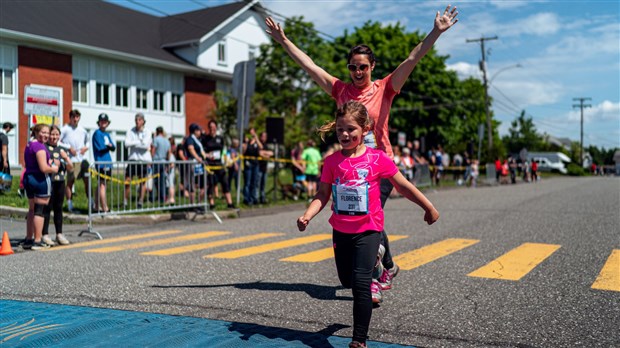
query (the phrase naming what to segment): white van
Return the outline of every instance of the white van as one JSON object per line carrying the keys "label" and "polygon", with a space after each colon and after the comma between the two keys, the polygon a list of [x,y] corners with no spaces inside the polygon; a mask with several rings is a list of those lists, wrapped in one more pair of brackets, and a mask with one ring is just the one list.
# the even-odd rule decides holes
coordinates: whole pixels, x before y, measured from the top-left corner
{"label": "white van", "polygon": [[538,165],[538,170],[543,171],[558,172],[563,174],[567,174],[566,164],[571,162],[570,158],[564,154],[559,152],[548,153],[529,153],[530,161],[535,161]]}

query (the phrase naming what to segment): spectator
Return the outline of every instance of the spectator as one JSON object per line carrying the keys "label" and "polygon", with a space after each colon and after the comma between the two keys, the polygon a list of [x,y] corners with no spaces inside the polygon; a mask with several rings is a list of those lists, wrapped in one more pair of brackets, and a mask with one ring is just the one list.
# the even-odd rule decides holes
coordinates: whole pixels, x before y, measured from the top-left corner
{"label": "spectator", "polygon": [[263,147],[256,133],[254,128],[250,128],[250,136],[244,143],[244,150],[243,154],[245,158],[244,163],[244,187],[243,192],[245,204],[250,205],[259,203],[257,190],[259,177],[258,158]]}
{"label": "spectator", "polygon": [[460,178],[461,172],[463,171],[461,167],[463,164],[463,157],[458,153],[456,153],[453,157],[452,162],[454,167],[453,172],[453,180],[457,182],[457,183],[462,182]]}
{"label": "spectator", "polygon": [[401,161],[404,174],[404,176],[408,181],[413,182],[414,178],[414,174],[413,171],[415,163],[413,158],[411,157],[409,148],[405,147],[402,154]]}
{"label": "spectator", "polygon": [[2,127],[2,130],[0,130],[0,144],[1,148],[0,157],[0,173],[10,174],[10,166],[8,152],[8,144],[9,146],[8,133],[14,128],[14,124],[9,122],[5,122]]}
{"label": "spectator", "polygon": [[322,161],[322,157],[320,153],[316,147],[315,141],[311,139],[307,141],[307,147],[303,150],[302,155],[302,159],[305,163],[305,171],[304,173],[306,177],[308,187],[307,188],[307,193],[310,202],[317,192],[317,184],[320,172],[319,169],[320,162]]}
{"label": "spectator", "polygon": [[27,224],[26,237],[23,244],[23,249],[40,250],[50,246],[42,242],[42,233],[44,222],[44,211],[49,202],[51,193],[51,185],[49,174],[54,174],[58,172],[60,163],[58,160],[50,160],[50,154],[44,144],[48,141],[50,133],[50,127],[45,124],[38,124],[33,127],[34,138],[26,145],[24,153],[25,170],[24,179],[24,185],[29,203],[29,209],[27,217]]}
{"label": "spectator", "polygon": [[239,177],[240,163],[240,158],[239,153],[240,149],[239,145],[239,139],[235,138],[231,139],[231,144],[227,151],[226,158],[226,165],[228,173],[228,185],[231,190],[233,188],[232,184],[234,180],[235,185],[234,187],[237,188],[239,184],[238,175]]}
{"label": "spectator", "polygon": [[499,157],[496,157],[495,163],[495,167],[496,181],[498,183],[500,182],[500,178],[502,170],[502,163]]}
{"label": "spectator", "polygon": [[[194,204],[195,200],[195,191],[199,190],[199,201],[203,203],[205,194],[205,178],[204,174],[205,154],[203,147],[199,139],[202,133],[202,129],[197,123],[192,123],[189,127],[189,134],[186,138],[184,143],[186,156],[188,161],[194,161],[194,164],[187,164],[185,170],[184,187],[188,192],[190,204]],[[204,212],[204,207],[200,207],[195,210],[199,213]]]}
{"label": "spectator", "polygon": [[46,145],[51,158],[59,161],[58,172],[51,175],[51,194],[49,203],[44,210],[44,222],[42,232],[42,242],[50,246],[56,245],[49,236],[49,230],[50,214],[52,210],[54,214],[54,221],[56,236],[56,242],[61,245],[67,245],[71,243],[63,236],[63,205],[65,197],[65,178],[67,169],[73,169],[71,160],[63,148],[59,147],[60,132],[60,128],[55,125],[51,127],[49,139]]}
{"label": "spectator", "polygon": [[223,137],[217,134],[217,124],[215,120],[210,120],[208,123],[207,131],[201,138],[202,145],[206,154],[206,164],[211,167],[207,177],[207,192],[210,208],[211,209],[215,209],[214,190],[218,183],[221,187],[227,204],[228,208],[234,208],[231,195],[225,168],[223,165],[224,145],[224,141]]}
{"label": "spectator", "polygon": [[168,140],[169,140],[170,148],[169,160],[168,173],[166,184],[168,191],[168,197],[165,204],[175,204],[175,188],[176,166],[175,164],[176,160],[177,148],[174,137],[170,136]]}
{"label": "spectator", "polygon": [[531,172],[532,180],[534,183],[538,181],[538,174],[537,176],[538,168],[538,163],[534,160],[532,160],[531,163]]}
{"label": "spectator", "polygon": [[[107,182],[112,176],[112,162],[111,164],[112,158],[110,153],[116,150],[115,144],[110,135],[106,130],[110,123],[108,115],[103,113],[98,116],[97,126],[99,127],[93,135],[93,153],[96,164],[96,169],[99,174],[97,182],[95,205],[95,211],[110,212],[107,202],[106,191]],[[109,162],[107,163],[97,163],[99,162]]]}
{"label": "spectator", "polygon": [[[189,198],[189,191],[185,186],[188,167],[188,163],[183,163],[178,166],[179,176],[180,180],[179,181],[179,189],[181,193],[182,193],[184,197]],[[188,161],[187,153],[185,149],[185,145],[188,135],[181,140],[181,143],[176,146],[176,159],[183,162]]]}
{"label": "spectator", "polygon": [[127,165],[125,173],[125,182],[124,205],[126,210],[130,201],[130,187],[134,177],[138,177],[139,195],[137,205],[138,210],[142,208],[146,191],[146,187],[145,183],[142,179],[147,178],[149,163],[152,162],[151,149],[153,139],[152,134],[145,126],[145,116],[141,113],[137,113],[135,117],[135,122],[136,126],[127,133],[125,141],[125,146],[129,152],[128,161],[137,163],[131,163]]}
{"label": "spectator", "polygon": [[471,171],[469,177],[469,186],[472,187],[476,187],[477,185],[477,179],[479,175],[479,163],[477,159],[473,159],[471,163]]}
{"label": "spectator", "polygon": [[160,162],[153,165],[154,185],[157,189],[157,197],[160,203],[165,203],[166,199],[166,187],[169,165],[168,161],[172,155],[170,141],[166,137],[163,127],[160,126],[156,128],[155,137],[153,140],[153,148],[152,153],[154,162]]}
{"label": "spectator", "polygon": [[305,173],[305,164],[302,162],[301,157],[304,149],[304,145],[302,141],[299,141],[295,147],[291,152],[292,173],[293,177],[294,200],[297,200],[306,189],[307,185]]}
{"label": "spectator", "polygon": [[510,158],[509,156],[509,163],[508,161],[510,179],[512,184],[516,184],[516,172],[517,164],[515,159],[511,156]]}
{"label": "spectator", "polygon": [[62,128],[61,137],[60,142],[67,147],[74,170],[67,172],[67,180],[66,193],[68,208],[69,212],[75,212],[72,197],[74,192],[75,174],[75,170],[78,166],[80,170],[77,178],[83,180],[86,197],[91,198],[88,191],[89,169],[89,164],[86,158],[86,153],[89,148],[89,136],[87,131],[79,125],[81,114],[78,109],[70,110],[69,117],[69,123]]}
{"label": "spectator", "polygon": [[259,139],[263,145],[263,149],[259,151],[259,154],[262,159],[258,162],[259,172],[258,188],[259,194],[259,200],[260,204],[265,204],[267,203],[265,191],[266,184],[268,171],[268,161],[275,153],[271,150],[267,149],[268,144],[267,143],[268,137],[266,132],[261,132]]}

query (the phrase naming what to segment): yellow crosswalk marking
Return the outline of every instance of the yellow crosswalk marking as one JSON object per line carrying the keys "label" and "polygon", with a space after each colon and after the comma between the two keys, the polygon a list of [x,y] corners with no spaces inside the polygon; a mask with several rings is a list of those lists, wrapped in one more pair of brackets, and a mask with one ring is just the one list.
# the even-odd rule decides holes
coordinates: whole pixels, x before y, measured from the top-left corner
{"label": "yellow crosswalk marking", "polygon": [[233,259],[267,252],[315,242],[331,239],[332,235],[330,234],[319,234],[298,238],[292,239],[284,241],[265,244],[257,246],[246,248],[225,252],[207,255],[203,258],[218,258]]}
{"label": "yellow crosswalk marking", "polygon": [[260,233],[260,234],[223,240],[207,243],[194,244],[190,245],[172,248],[158,250],[140,253],[140,255],[147,255],[166,256],[190,252],[212,248],[232,244],[240,243],[262,239],[271,237],[276,236],[280,236],[284,233]]}
{"label": "yellow crosswalk marking", "polygon": [[479,240],[464,239],[448,239],[399,255],[393,258],[395,263],[397,263],[402,270],[410,270],[418,267],[458,251],[475,244],[479,242]]}
{"label": "yellow crosswalk marking", "polygon": [[592,286],[593,289],[604,290],[616,291],[620,291],[620,249],[614,249],[610,255],[598,276]]}
{"label": "yellow crosswalk marking", "polygon": [[147,238],[151,237],[155,237],[165,235],[177,234],[183,232],[182,230],[166,230],[164,231],[154,232],[128,236],[85,242],[76,243],[64,246],[55,247],[46,249],[43,249],[43,251],[54,251],[85,247],[101,245],[109,244],[119,242],[128,241]]}
{"label": "yellow crosswalk marking", "polygon": [[497,279],[518,281],[562,246],[558,245],[534,243],[525,243],[471,273],[467,276]]}
{"label": "yellow crosswalk marking", "polygon": [[[333,247],[329,247],[314,251],[293,256],[281,259],[279,261],[298,262],[303,262],[310,263],[323,261],[334,257]],[[389,240],[390,242],[400,240],[409,236],[403,235],[390,235]]]}
{"label": "yellow crosswalk marking", "polygon": [[154,240],[138,243],[93,249],[84,250],[84,252],[105,253],[119,251],[124,250],[135,249],[152,246],[185,241],[207,238],[223,235],[229,234],[232,232],[222,231],[211,231],[209,232],[199,233],[176,237],[161,239]]}

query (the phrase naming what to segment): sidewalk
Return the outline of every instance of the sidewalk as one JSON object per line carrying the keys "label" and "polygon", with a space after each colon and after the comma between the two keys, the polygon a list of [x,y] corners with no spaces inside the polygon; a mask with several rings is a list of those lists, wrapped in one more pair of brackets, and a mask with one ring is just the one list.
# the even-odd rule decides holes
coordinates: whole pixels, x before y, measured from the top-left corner
{"label": "sidewalk", "polygon": [[[245,323],[231,322],[191,317],[76,306],[6,300],[0,300],[0,306],[3,313],[0,317],[0,344],[4,347],[113,347],[138,347],[249,347],[272,348],[291,347],[315,347],[319,348],[338,347],[348,347],[351,338],[329,335],[330,328],[317,333]],[[375,348],[385,348],[408,347],[401,345],[381,342],[367,341],[369,346]]]}

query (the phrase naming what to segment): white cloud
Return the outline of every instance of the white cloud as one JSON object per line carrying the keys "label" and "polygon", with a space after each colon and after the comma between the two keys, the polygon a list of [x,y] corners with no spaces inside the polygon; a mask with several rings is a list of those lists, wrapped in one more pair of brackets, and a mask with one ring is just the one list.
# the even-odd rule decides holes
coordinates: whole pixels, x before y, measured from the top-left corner
{"label": "white cloud", "polygon": [[[598,104],[588,108],[584,108],[584,123],[591,123],[601,121],[616,121],[616,126],[620,128],[620,103],[606,100]],[[576,108],[568,113],[567,118],[572,121],[580,121],[581,117],[581,112],[580,108]],[[588,100],[583,103],[588,104]],[[577,104],[576,100],[574,104]]]}
{"label": "white cloud", "polygon": [[464,62],[458,62],[454,64],[449,64],[446,66],[447,70],[451,70],[456,72],[459,79],[465,79],[469,77],[481,78],[481,73],[478,65],[476,65]]}

